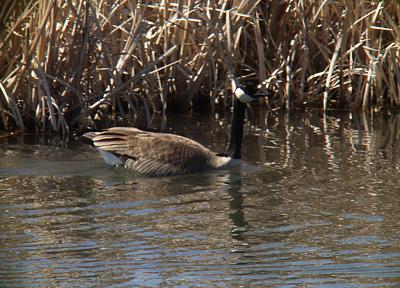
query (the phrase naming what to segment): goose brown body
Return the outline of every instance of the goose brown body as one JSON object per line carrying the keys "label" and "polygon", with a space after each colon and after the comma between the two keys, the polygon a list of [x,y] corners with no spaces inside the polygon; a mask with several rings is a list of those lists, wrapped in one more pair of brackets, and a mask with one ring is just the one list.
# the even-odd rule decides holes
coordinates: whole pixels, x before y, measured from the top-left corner
{"label": "goose brown body", "polygon": [[[230,157],[223,157],[218,155],[194,140],[184,137],[172,134],[148,132],[136,128],[124,127],[115,127],[99,132],[90,132],[83,135],[93,141],[94,146],[100,151],[108,164],[116,165],[121,165],[147,176],[163,176],[180,175],[200,172],[212,168],[222,168],[230,163]],[[107,157],[114,157],[113,160],[107,160]]]}

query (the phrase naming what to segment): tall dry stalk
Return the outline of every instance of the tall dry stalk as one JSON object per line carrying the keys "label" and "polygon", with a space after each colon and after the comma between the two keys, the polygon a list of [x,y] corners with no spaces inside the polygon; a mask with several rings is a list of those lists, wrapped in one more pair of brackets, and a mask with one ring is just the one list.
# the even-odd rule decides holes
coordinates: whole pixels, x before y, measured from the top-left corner
{"label": "tall dry stalk", "polygon": [[271,106],[288,108],[309,105],[316,105],[325,109],[332,107],[356,108],[383,107],[400,107],[400,54],[400,7],[396,1],[313,1],[207,0],[119,1],[61,0],[4,0],[0,16],[0,130],[24,129],[68,133],[71,126],[95,126],[107,117],[117,119],[123,115],[145,113],[149,121],[151,113],[155,111],[165,112],[167,108],[179,111],[188,111],[193,104],[202,102],[213,107],[220,104],[229,105],[230,77],[235,76],[241,82],[249,81],[262,83],[261,89],[275,91],[275,96],[269,100]]}

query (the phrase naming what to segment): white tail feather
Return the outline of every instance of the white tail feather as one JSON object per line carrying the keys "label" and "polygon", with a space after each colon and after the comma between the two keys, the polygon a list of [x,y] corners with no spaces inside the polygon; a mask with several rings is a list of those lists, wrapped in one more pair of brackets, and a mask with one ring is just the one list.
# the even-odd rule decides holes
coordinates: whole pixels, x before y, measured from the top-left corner
{"label": "white tail feather", "polygon": [[108,151],[102,150],[104,149],[96,148],[99,152],[108,166],[109,165],[115,166],[123,164],[123,163],[120,158]]}

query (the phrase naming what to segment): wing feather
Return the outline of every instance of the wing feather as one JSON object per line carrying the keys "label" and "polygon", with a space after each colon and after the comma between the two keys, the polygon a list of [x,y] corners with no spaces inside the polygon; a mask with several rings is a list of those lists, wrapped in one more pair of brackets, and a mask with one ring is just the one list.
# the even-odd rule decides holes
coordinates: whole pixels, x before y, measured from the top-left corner
{"label": "wing feather", "polygon": [[98,148],[108,151],[119,157],[123,157],[127,158],[125,166],[140,173],[151,176],[161,176],[185,174],[200,171],[206,168],[209,164],[209,159],[214,153],[202,145],[190,139],[180,136],[172,134],[147,132],[136,128],[124,127],[114,127],[101,132],[97,132],[93,139],[94,145]]}

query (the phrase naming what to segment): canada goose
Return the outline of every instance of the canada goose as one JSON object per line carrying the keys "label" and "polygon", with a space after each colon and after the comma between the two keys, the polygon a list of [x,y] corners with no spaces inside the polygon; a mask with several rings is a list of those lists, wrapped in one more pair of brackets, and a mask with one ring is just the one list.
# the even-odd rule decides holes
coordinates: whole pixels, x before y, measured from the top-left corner
{"label": "canada goose", "polygon": [[218,154],[210,150],[199,143],[188,138],[172,134],[148,132],[129,127],[115,127],[99,132],[89,132],[81,135],[90,140],[100,153],[107,164],[115,166],[123,166],[144,175],[153,177],[179,175],[201,172],[208,169],[214,169],[229,168],[239,164],[241,157],[241,150],[246,104],[264,95],[255,93],[251,94],[246,93],[243,88],[239,86],[235,86],[230,140],[229,145],[225,154]]}

